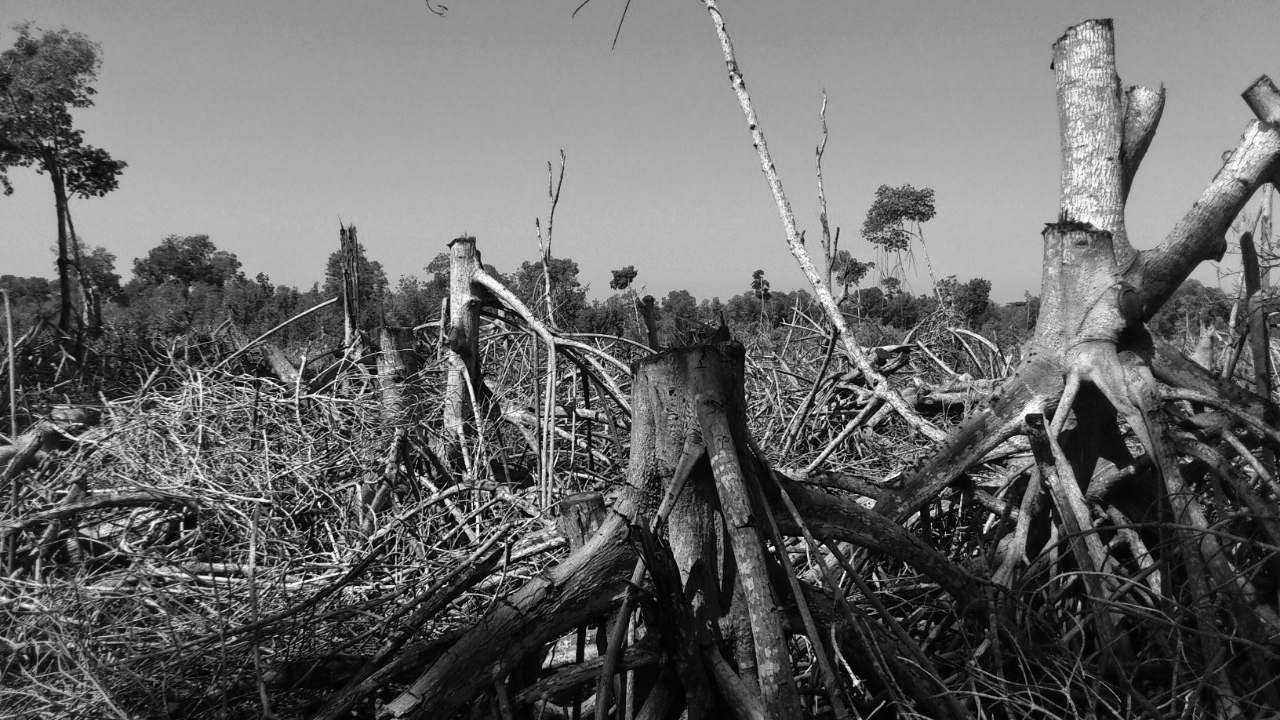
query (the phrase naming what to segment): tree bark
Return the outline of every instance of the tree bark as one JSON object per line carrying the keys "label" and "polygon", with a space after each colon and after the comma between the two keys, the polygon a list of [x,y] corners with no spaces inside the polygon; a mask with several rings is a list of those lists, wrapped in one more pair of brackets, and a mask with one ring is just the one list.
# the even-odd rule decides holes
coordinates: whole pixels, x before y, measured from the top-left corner
{"label": "tree bark", "polygon": [[[518,665],[527,654],[619,604],[637,557],[633,526],[649,527],[655,515],[671,514],[663,529],[700,636],[719,637],[721,620],[732,616],[739,601],[750,631],[744,636],[749,655],[736,672],[744,675],[729,685],[755,699],[775,718],[797,718],[801,706],[792,674],[783,610],[788,596],[774,587],[759,519],[768,509],[761,505],[762,489],[750,486],[762,466],[746,434],[743,376],[745,352],[739,343],[697,345],[660,354],[638,362],[633,392],[632,447],[627,482],[599,530],[557,567],[551,568],[492,611],[403,694],[385,707],[386,717],[450,716]],[[730,646],[713,644],[702,657],[709,675],[725,683],[711,653],[733,655]],[[746,670],[753,665],[759,684]]]}
{"label": "tree bark", "polygon": [[[1136,417],[1141,412],[1128,395],[1125,365],[1118,360],[1120,351],[1131,351],[1167,382],[1174,378],[1241,398],[1241,392],[1198,374],[1179,353],[1153,339],[1142,326],[1202,261],[1223,256],[1226,228],[1254,191],[1280,168],[1280,129],[1258,120],[1250,123],[1238,146],[1198,201],[1158,247],[1137,253],[1128,242],[1123,223],[1123,201],[1162,112],[1163,92],[1132,88],[1122,95],[1114,67],[1114,46],[1110,21],[1090,21],[1070,29],[1055,45],[1053,67],[1058,82],[1063,155],[1062,196],[1058,223],[1046,229],[1041,294],[1042,303],[1035,336],[1020,367],[993,400],[990,409],[974,414],[939,451],[909,475],[901,491],[879,501],[876,509],[901,522],[908,518],[1009,435],[1024,432],[1023,417],[1055,406],[1065,387],[1073,397],[1081,385],[1096,386],[1120,410]],[[1262,79],[1249,90],[1257,106],[1272,108]],[[1076,424],[1093,433],[1100,422],[1097,416],[1079,418]],[[1270,407],[1265,399],[1247,403],[1259,413]],[[1060,415],[1070,409],[1071,401],[1058,408]],[[1088,451],[1078,432],[1077,448]]]}
{"label": "tree bark", "polygon": [[356,229],[354,225],[340,228],[341,285],[342,289],[344,326],[344,347],[350,350],[355,345],[360,311],[359,282],[359,248],[356,236]]}
{"label": "tree bark", "polygon": [[474,412],[473,399],[480,397],[482,385],[482,370],[479,357],[479,315],[482,303],[473,279],[482,265],[474,237],[462,236],[449,243],[451,265],[447,343],[449,349],[444,412],[444,426],[452,442],[460,444],[474,431]]}
{"label": "tree bark", "polygon": [[1252,353],[1255,391],[1262,397],[1270,398],[1272,389],[1271,378],[1270,343],[1266,309],[1266,299],[1261,290],[1261,274],[1258,253],[1250,232],[1244,232],[1240,239],[1243,272],[1245,283],[1245,304],[1247,311],[1247,325]]}
{"label": "tree bark", "polygon": [[60,295],[58,329],[65,333],[70,330],[70,319],[73,311],[69,268],[71,264],[68,256],[67,205],[65,181],[61,166],[53,148],[49,147],[42,147],[42,158],[44,167],[49,172],[53,187],[57,217],[58,249],[57,266],[58,270]]}
{"label": "tree bark", "polygon": [[421,359],[414,347],[414,333],[412,328],[398,327],[383,327],[380,336],[381,350],[378,357],[378,379],[382,397],[382,416],[391,426],[403,426],[417,422],[419,418],[415,417],[416,397],[414,380],[421,367]]}

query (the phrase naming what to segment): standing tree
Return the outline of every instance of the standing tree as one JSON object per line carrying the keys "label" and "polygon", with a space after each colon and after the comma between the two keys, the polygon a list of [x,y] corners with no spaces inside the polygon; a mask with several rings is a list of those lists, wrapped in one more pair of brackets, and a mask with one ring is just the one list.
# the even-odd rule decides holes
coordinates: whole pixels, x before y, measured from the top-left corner
{"label": "standing tree", "polygon": [[772,297],[769,281],[764,276],[764,272],[761,268],[753,272],[751,287],[752,294],[758,305],[758,318],[762,324],[767,314],[767,310],[768,304]]}
{"label": "standing tree", "polygon": [[612,278],[610,282],[610,289],[621,291],[628,289],[636,278],[638,274],[633,265],[629,265],[617,270],[611,270]]}
{"label": "standing tree", "polygon": [[73,242],[75,262],[80,286],[82,290],[82,314],[92,333],[98,332],[102,326],[102,311],[101,304],[103,299],[111,301],[117,300],[122,294],[119,274],[115,272],[116,255],[101,246],[86,247],[80,238],[74,237]]}
{"label": "standing tree", "polygon": [[241,264],[235,254],[217,249],[208,235],[180,236],[170,235],[144,257],[135,259],[133,271],[135,283],[148,286],[157,286],[172,282],[188,288],[200,282],[221,289],[229,280],[243,276],[240,270]]}
{"label": "standing tree", "polygon": [[771,298],[770,284],[768,280],[764,278],[764,270],[755,270],[752,275],[752,279],[751,288],[754,295],[762,304],[766,301]]}
{"label": "standing tree", "polygon": [[551,284],[550,306],[554,308],[554,316],[558,327],[573,328],[579,314],[587,305],[586,295],[587,290],[578,279],[579,270],[577,262],[567,258],[551,258],[544,271],[544,261],[525,262],[511,275],[511,290],[530,308],[545,308],[546,289],[548,278]]}
{"label": "standing tree", "polygon": [[912,240],[919,242],[924,253],[931,282],[934,282],[933,273],[927,250],[924,245],[921,224],[935,217],[934,192],[931,188],[917,189],[909,184],[894,188],[882,184],[876,191],[876,197],[868,212],[861,231],[864,238],[879,248],[886,258],[891,255],[896,259],[893,271],[901,275],[903,255],[910,256]]}
{"label": "standing tree", "polygon": [[68,199],[73,195],[84,198],[103,195],[115,189],[126,162],[115,160],[104,150],[83,143],[83,132],[72,125],[71,109],[92,107],[93,85],[100,67],[100,46],[81,34],[63,30],[41,32],[26,22],[13,26],[18,35],[13,47],[0,54],[0,185],[8,195],[14,190],[6,172],[9,167],[34,167],[39,173],[47,173],[52,180],[58,225],[58,270],[61,299],[58,328],[67,331],[72,316],[70,270],[72,263],[68,238]]}
{"label": "standing tree", "polygon": [[[871,269],[875,267],[875,262],[862,262],[853,257],[847,250],[838,250],[829,265],[830,271],[835,277],[835,281],[839,282],[842,288],[841,296],[836,303],[842,305],[850,293],[850,287],[857,287]],[[856,293],[855,298],[858,310],[858,318],[862,317],[862,293]]]}

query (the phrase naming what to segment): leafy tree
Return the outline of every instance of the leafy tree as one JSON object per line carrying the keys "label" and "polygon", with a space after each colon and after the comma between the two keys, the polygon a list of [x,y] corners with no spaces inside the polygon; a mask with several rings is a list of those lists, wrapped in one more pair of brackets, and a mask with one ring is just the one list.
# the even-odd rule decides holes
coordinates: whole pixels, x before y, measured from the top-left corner
{"label": "leafy tree", "polygon": [[1149,328],[1158,335],[1172,340],[1182,334],[1198,334],[1200,322],[1225,321],[1229,318],[1232,302],[1220,288],[1206,286],[1196,279],[1188,279],[1173,293],[1165,304],[1149,323]]}
{"label": "leafy tree", "polygon": [[0,275],[0,288],[8,291],[15,322],[15,331],[20,333],[41,318],[50,317],[55,310],[54,300],[56,296],[57,283],[42,277],[22,277],[11,275]]}
{"label": "leafy tree", "polygon": [[270,327],[275,318],[266,310],[275,291],[265,273],[259,273],[255,280],[251,281],[242,277],[231,279],[223,285],[222,305],[228,310],[232,320],[242,329],[251,332]]}
{"label": "leafy tree", "polygon": [[39,277],[23,277],[7,275],[0,275],[0,289],[8,290],[12,303],[27,301],[43,302],[48,300],[52,297],[55,287],[47,278]]}
{"label": "leafy tree", "polygon": [[659,310],[659,328],[668,343],[674,343],[677,338],[685,337],[693,328],[697,327],[698,305],[696,298],[686,290],[672,290],[661,302]]}
{"label": "leafy tree", "polygon": [[951,308],[964,319],[966,324],[975,327],[980,325],[990,306],[989,298],[991,286],[990,281],[980,278],[974,278],[962,284],[957,281],[956,276],[952,275],[938,282],[937,286],[938,296],[944,305]]}
{"label": "leafy tree", "polygon": [[610,282],[610,289],[622,291],[630,287],[638,274],[633,265],[629,265],[617,270],[611,270],[612,278]]}
{"label": "leafy tree", "polygon": [[86,249],[82,244],[78,252],[79,257],[78,268],[82,281],[101,295],[103,299],[115,301],[122,295],[121,276],[115,271],[117,256],[101,246],[94,246]]}
{"label": "leafy tree", "polygon": [[724,312],[726,319],[731,325],[740,326],[750,325],[754,323],[760,323],[764,320],[763,303],[755,292],[747,292],[731,297],[724,306]]}
{"label": "leafy tree", "polygon": [[18,35],[13,47],[0,54],[0,185],[6,195],[14,191],[7,172],[10,167],[32,167],[52,180],[58,228],[58,266],[60,293],[59,328],[68,330],[71,314],[70,256],[68,238],[68,200],[72,195],[85,199],[106,194],[118,186],[118,178],[127,164],[114,159],[104,150],[83,143],[83,132],[73,126],[71,110],[92,107],[93,85],[100,67],[100,46],[82,34],[64,30],[40,32],[29,23],[21,23],[13,27]]}
{"label": "leafy tree", "polygon": [[441,301],[447,294],[447,285],[442,289],[431,280],[424,281],[413,275],[404,275],[399,279],[396,290],[391,292],[387,301],[386,316],[388,325],[412,327],[439,317],[441,309]]}
{"label": "leafy tree", "polygon": [[596,333],[621,337],[628,337],[639,342],[634,319],[634,303],[630,297],[619,294],[614,294],[602,302],[597,300],[583,307],[576,318],[575,328],[581,332]]}
{"label": "leafy tree", "polygon": [[[888,252],[902,252],[909,248],[911,239],[918,236],[918,224],[931,220],[935,216],[934,191],[929,188],[917,189],[910,185],[905,185],[895,188],[882,184],[876,191],[876,197],[862,226],[862,235],[870,242]],[[910,229],[906,223],[915,223],[916,233]]]}
{"label": "leafy tree", "polygon": [[752,273],[752,281],[751,288],[756,298],[763,303],[771,297],[770,284],[768,280],[764,278],[764,271],[759,269]]}
{"label": "leafy tree", "polygon": [[906,292],[898,292],[889,294],[881,317],[884,323],[902,329],[908,329],[916,325],[926,313],[926,308],[921,298],[917,298]]}
{"label": "leafy tree", "polygon": [[[429,264],[424,269],[430,277],[430,281],[447,289],[449,282],[450,264],[451,262],[449,254],[441,252],[437,254]],[[490,271],[490,266],[485,266],[486,271]],[[491,272],[491,274],[497,275],[497,273]]]}
{"label": "leafy tree", "polygon": [[862,317],[870,319],[883,317],[886,306],[886,293],[878,287],[870,287],[856,291],[855,296]]}
{"label": "leafy tree", "polygon": [[[934,191],[929,188],[917,189],[910,185],[895,187],[881,185],[876,192],[876,197],[868,212],[862,228],[862,236],[886,254],[895,256],[897,261],[894,271],[901,272],[903,253],[909,254],[912,240],[919,242],[923,248],[923,235],[921,224],[930,220],[935,216]],[[928,255],[926,249],[925,258],[929,265]],[[929,271],[932,278],[931,265]]]}
{"label": "leafy tree", "polygon": [[240,268],[241,264],[235,254],[217,249],[207,235],[180,236],[170,235],[157,246],[149,251],[146,257],[135,259],[133,272],[135,277],[134,282],[142,285],[157,286],[172,282],[187,287],[202,283],[221,289],[229,280],[243,278]]}
{"label": "leafy tree", "polygon": [[870,269],[875,267],[875,262],[860,262],[846,250],[839,250],[833,260],[832,267],[836,281],[842,285],[846,294],[850,286],[858,286]]}
{"label": "leafy tree", "polygon": [[73,234],[74,265],[79,281],[78,285],[82,293],[82,316],[91,334],[98,335],[103,326],[102,302],[119,300],[122,295],[119,275],[115,271],[116,256],[101,246],[86,249],[82,240]]}
{"label": "leafy tree", "polygon": [[[586,295],[587,290],[578,279],[579,269],[576,262],[567,258],[552,258],[548,267],[552,285],[552,304],[557,322],[563,328],[574,328],[577,319],[587,305]],[[528,307],[536,312],[545,305],[542,299],[545,291],[544,283],[543,264],[541,260],[534,262],[525,261],[511,277],[509,285],[513,291]]]}

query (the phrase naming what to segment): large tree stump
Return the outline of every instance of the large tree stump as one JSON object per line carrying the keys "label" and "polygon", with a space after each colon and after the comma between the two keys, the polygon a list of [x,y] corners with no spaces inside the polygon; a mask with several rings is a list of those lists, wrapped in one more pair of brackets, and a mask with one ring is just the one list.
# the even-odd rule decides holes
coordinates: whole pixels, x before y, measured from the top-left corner
{"label": "large tree stump", "polygon": [[[1245,95],[1260,120],[1252,123],[1202,196],[1160,246],[1140,251],[1131,246],[1124,224],[1124,203],[1162,112],[1163,90],[1123,89],[1116,73],[1112,22],[1103,20],[1074,25],[1054,45],[1053,68],[1057,79],[1063,166],[1059,216],[1043,233],[1042,305],[1035,335],[1015,376],[1004,384],[990,406],[967,421],[936,454],[910,474],[902,490],[878,501],[877,510],[903,524],[1008,437],[1027,434],[1037,457],[1036,470],[1028,479],[1016,525],[1004,524],[992,579],[1012,593],[1048,578],[1089,613],[1089,633],[1063,626],[1063,641],[1082,651],[1082,667],[1120,679],[1119,685],[1155,652],[1169,658],[1174,644],[1197,647],[1186,674],[1172,683],[1203,677],[1204,698],[1195,700],[1206,713],[1230,717],[1268,689],[1274,675],[1252,641],[1280,636],[1276,609],[1256,588],[1277,583],[1270,564],[1252,559],[1262,549],[1240,539],[1262,533],[1277,501],[1260,470],[1241,477],[1224,459],[1243,455],[1252,465],[1273,439],[1274,404],[1215,378],[1151,337],[1144,324],[1203,260],[1222,258],[1227,226],[1255,190],[1280,170],[1280,128],[1266,120],[1280,95],[1269,82],[1257,81]],[[1180,433],[1170,419],[1182,410],[1165,404],[1171,396],[1190,397],[1220,413],[1217,423],[1181,421],[1199,435]],[[1147,603],[1177,609],[1178,622],[1172,629],[1132,609]],[[1141,456],[1125,441],[1121,419],[1141,446]],[[1209,518],[1240,529],[1227,539]],[[1235,434],[1251,433],[1250,450]],[[1196,462],[1178,463],[1179,451]]]}
{"label": "large tree stump", "polygon": [[[784,601],[770,580],[768,556],[759,520],[766,512],[757,482],[764,467],[753,453],[747,432],[743,383],[744,350],[740,344],[729,342],[681,348],[648,358],[637,365],[633,393],[632,451],[627,486],[617,494],[602,527],[578,550],[494,608],[384,711],[390,717],[449,717],[547,643],[619,606],[638,555],[631,526],[652,526],[659,511],[670,512],[665,534],[700,627],[718,642],[703,650],[707,671],[739,701],[742,692],[755,693],[771,718],[798,717],[799,705],[784,629]],[[735,616],[744,624],[745,636],[724,638]],[[736,673],[726,677],[722,657],[736,660]]]}

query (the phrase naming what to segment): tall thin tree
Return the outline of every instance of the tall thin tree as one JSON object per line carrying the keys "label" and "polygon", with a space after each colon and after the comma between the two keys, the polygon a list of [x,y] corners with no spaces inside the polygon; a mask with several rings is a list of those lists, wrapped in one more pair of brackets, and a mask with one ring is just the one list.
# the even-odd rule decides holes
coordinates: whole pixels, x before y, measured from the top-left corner
{"label": "tall thin tree", "polygon": [[101,65],[100,46],[82,34],[63,29],[43,32],[26,22],[13,26],[18,35],[13,47],[0,54],[0,185],[7,195],[14,191],[6,170],[11,167],[33,167],[42,174],[47,173],[52,181],[58,226],[58,268],[60,295],[59,329],[68,331],[72,315],[71,268],[71,244],[68,239],[68,202],[71,196],[86,197],[101,196],[115,189],[126,162],[113,159],[107,151],[84,143],[82,131],[73,125],[71,110],[93,106],[94,84]]}

